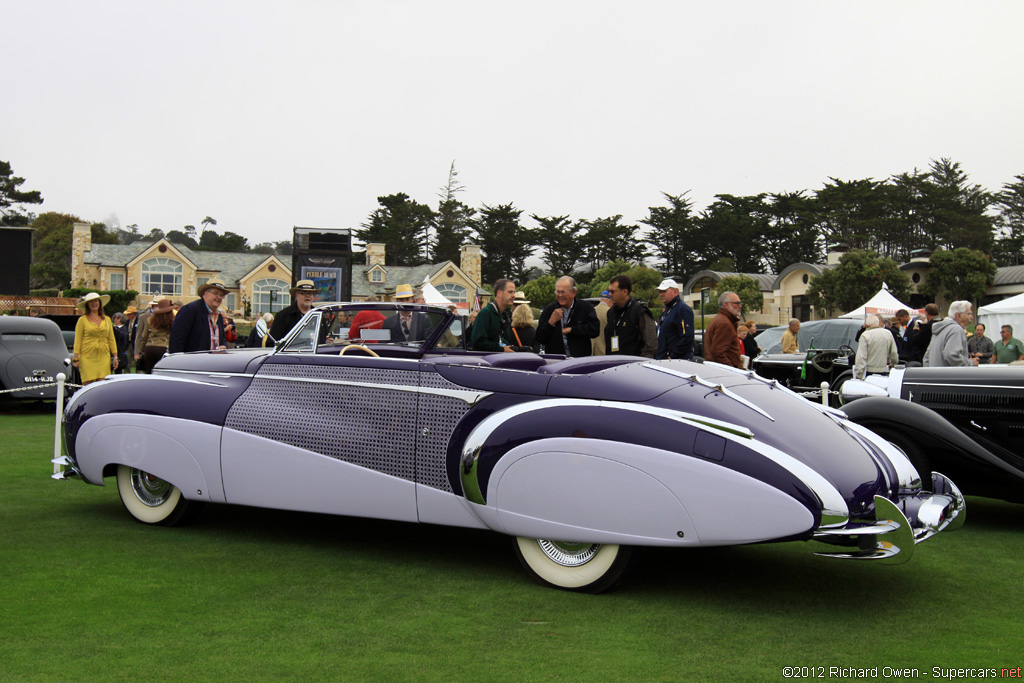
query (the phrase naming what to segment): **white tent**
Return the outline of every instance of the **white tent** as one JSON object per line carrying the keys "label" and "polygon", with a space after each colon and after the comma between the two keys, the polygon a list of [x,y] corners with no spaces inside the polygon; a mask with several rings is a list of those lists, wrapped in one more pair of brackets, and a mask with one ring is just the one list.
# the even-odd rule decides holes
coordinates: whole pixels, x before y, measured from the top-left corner
{"label": "white tent", "polygon": [[443,295],[426,279],[421,286],[423,293],[425,303],[431,305],[448,306],[455,305]]}
{"label": "white tent", "polygon": [[[887,284],[883,283],[883,288],[867,302],[861,306],[840,316],[840,318],[851,319],[862,319],[868,314],[875,314],[885,317],[893,316],[899,309],[905,309],[913,315],[918,312],[894,297],[888,290]],[[918,313],[923,314],[923,310]]]}
{"label": "white tent", "polygon": [[1024,331],[1024,294],[1020,294],[979,308],[977,314],[977,322],[984,324],[986,328],[986,336],[998,340],[1000,327],[1004,325],[1012,325],[1014,332],[1014,336],[1019,338]]}

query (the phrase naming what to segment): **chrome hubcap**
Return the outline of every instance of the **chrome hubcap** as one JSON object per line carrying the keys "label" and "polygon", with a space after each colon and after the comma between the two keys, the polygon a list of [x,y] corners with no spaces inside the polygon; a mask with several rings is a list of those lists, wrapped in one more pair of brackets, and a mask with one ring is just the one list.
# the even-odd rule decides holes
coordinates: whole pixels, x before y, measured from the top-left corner
{"label": "chrome hubcap", "polygon": [[555,563],[566,567],[576,567],[581,566],[592,560],[601,548],[601,544],[594,544],[561,542],[539,539],[537,543],[546,556]]}
{"label": "chrome hubcap", "polygon": [[162,479],[137,469],[131,468],[131,483],[133,492],[140,502],[150,507],[156,507],[166,502],[169,498],[173,489],[172,485]]}

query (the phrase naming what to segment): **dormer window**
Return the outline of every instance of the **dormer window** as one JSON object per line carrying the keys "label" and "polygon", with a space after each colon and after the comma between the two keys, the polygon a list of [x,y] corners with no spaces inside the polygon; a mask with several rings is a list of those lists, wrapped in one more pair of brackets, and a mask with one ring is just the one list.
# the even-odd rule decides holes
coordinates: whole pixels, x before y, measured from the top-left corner
{"label": "dormer window", "polygon": [[378,267],[373,269],[370,273],[370,282],[377,284],[384,283],[385,279],[385,275],[383,269]]}

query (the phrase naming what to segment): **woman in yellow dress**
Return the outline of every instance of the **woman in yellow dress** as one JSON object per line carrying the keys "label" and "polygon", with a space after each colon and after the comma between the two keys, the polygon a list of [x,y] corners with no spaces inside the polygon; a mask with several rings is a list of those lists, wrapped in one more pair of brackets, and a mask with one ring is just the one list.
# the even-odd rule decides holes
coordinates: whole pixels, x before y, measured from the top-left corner
{"label": "woman in yellow dress", "polygon": [[104,379],[112,370],[117,368],[117,348],[111,320],[104,313],[103,306],[109,303],[110,297],[92,292],[86,294],[76,307],[83,312],[76,325],[74,348],[73,365],[79,368],[83,385]]}

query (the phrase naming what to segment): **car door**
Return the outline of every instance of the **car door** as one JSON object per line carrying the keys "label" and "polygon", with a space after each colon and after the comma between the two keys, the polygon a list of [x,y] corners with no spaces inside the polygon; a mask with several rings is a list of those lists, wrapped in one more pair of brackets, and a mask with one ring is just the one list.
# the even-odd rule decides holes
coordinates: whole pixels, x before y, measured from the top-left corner
{"label": "car door", "polygon": [[230,503],[337,514],[416,521],[415,486],[419,361],[405,358],[378,358],[354,354],[278,353],[262,364],[249,387],[229,410],[222,439],[222,467],[225,498]]}

